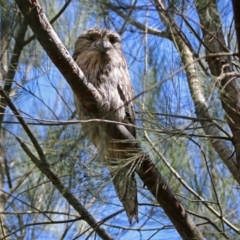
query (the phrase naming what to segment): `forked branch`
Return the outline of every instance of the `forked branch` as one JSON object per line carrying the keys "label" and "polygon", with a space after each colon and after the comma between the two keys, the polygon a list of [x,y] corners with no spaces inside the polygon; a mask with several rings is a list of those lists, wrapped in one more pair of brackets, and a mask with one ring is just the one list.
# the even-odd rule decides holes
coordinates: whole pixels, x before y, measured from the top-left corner
{"label": "forked branch", "polygon": [[[98,103],[100,99],[100,95],[97,91],[91,84],[87,83],[86,79],[81,71],[59,39],[47,19],[37,0],[15,0],[21,11],[27,20],[38,40],[53,62],[64,76],[74,93],[83,104],[90,110],[96,113],[102,110]],[[138,156],[141,160],[137,172],[142,180],[162,207],[165,212],[176,228],[183,239],[203,239],[203,236],[191,219],[187,212],[173,193],[157,168],[145,153],[143,153],[133,137],[123,125],[110,123],[106,128],[112,139],[117,139],[127,144],[127,148],[135,149]]]}

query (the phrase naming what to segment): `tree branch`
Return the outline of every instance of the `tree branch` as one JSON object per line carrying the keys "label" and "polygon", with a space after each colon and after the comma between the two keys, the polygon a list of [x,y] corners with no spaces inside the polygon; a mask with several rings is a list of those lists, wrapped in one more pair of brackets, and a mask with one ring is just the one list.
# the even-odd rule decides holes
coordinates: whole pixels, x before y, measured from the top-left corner
{"label": "tree branch", "polygon": [[[26,20],[24,18],[23,21],[19,28],[16,39],[12,55],[9,65],[9,66],[5,79],[4,89],[7,94],[9,94],[10,90],[11,90],[13,81],[19,61],[22,50],[22,43],[24,40],[25,35],[27,30],[28,25]],[[6,102],[1,97],[0,114],[0,123],[2,123],[2,122],[6,108]]]}
{"label": "tree branch", "polygon": [[[66,0],[65,4],[63,6],[60,10],[56,15],[56,16],[53,17],[50,21],[51,24],[53,24],[61,15],[66,9],[71,2],[71,0]],[[30,43],[30,42],[36,38],[35,35],[33,35],[30,37],[25,41],[24,40],[23,46],[25,46]]]}
{"label": "tree branch", "polygon": [[99,109],[98,103],[101,97],[92,84],[88,83],[83,73],[73,59],[54,31],[51,25],[47,19],[45,15],[43,10],[37,1],[25,0],[23,1],[15,0],[24,16],[27,20],[35,35],[40,43],[48,54],[50,58],[68,82],[72,89],[74,93],[78,98],[82,102],[84,102],[85,107],[94,112],[98,111]]}
{"label": "tree branch", "polygon": [[239,12],[240,6],[240,1],[238,0],[232,0],[232,3],[234,15],[235,25],[236,33],[238,44],[238,57],[240,61],[240,16]]}
{"label": "tree branch", "polygon": [[[155,0],[155,4],[158,11],[160,17],[166,26],[171,29],[172,38],[175,45],[181,54],[182,61],[185,66],[185,71],[187,76],[189,87],[194,104],[195,105],[196,113],[199,119],[209,119],[212,124],[208,122],[200,120],[200,122],[206,135],[221,136],[218,127],[214,122],[212,117],[209,111],[205,97],[203,88],[195,65],[196,59],[194,54],[191,50],[192,48],[186,40],[184,36],[175,21],[168,13],[162,1],[158,0]],[[240,181],[237,167],[236,167],[234,154],[229,146],[224,139],[209,139],[212,145],[237,182],[240,183]],[[220,53],[218,50],[216,53]]]}
{"label": "tree branch", "polygon": [[26,153],[32,161],[38,168],[41,172],[45,174],[48,178],[59,191],[62,195],[75,210],[79,213],[83,220],[84,220],[95,230],[98,235],[104,239],[112,240],[113,239],[98,223],[93,217],[75,197],[64,185],[55,173],[51,170],[49,165],[46,159],[42,149],[37,140],[16,108],[2,88],[0,86],[0,95],[4,96],[5,100],[9,107],[13,112],[19,121],[32,142],[39,156],[39,159],[33,154],[27,146],[20,138],[16,137],[22,148]]}
{"label": "tree branch", "polygon": [[124,13],[124,12],[120,10],[120,8],[109,2],[108,3],[104,3],[104,4],[118,15],[123,18],[123,19],[128,21],[128,23],[129,23],[137,28],[142,30],[143,31],[147,31],[149,34],[154,35],[159,37],[168,38],[170,37],[170,34],[167,32],[163,32],[159,30],[148,26],[146,28],[145,24],[143,24],[135,20],[128,15]]}
{"label": "tree branch", "polygon": [[[11,90],[14,77],[18,67],[19,61],[23,48],[33,40],[35,39],[35,35],[31,36],[28,40],[24,41],[25,35],[27,31],[28,25],[26,19],[24,18],[19,28],[17,35],[15,39],[15,43],[11,59],[9,65],[8,69],[7,74],[5,77],[5,81],[4,90],[7,94],[9,94]],[[68,6],[70,4],[71,0],[67,0],[63,7],[62,8],[58,13],[50,22],[52,23],[56,21],[58,19]],[[2,101],[0,108],[0,123],[2,122],[6,108],[6,103]],[[4,54],[8,52],[4,50]]]}
{"label": "tree branch", "polygon": [[[233,135],[233,143],[235,150],[236,154],[236,163],[238,170],[238,181],[240,184],[240,129],[239,125],[240,121],[240,90],[237,81],[237,77],[225,76],[224,78],[220,78],[218,86],[219,93],[223,108],[226,114],[227,121]],[[203,39],[208,48],[206,50],[207,55],[209,52],[209,50],[214,53],[226,51],[226,46],[220,18],[218,13],[217,6],[217,1],[215,0],[203,7],[200,6],[198,1],[195,0],[196,7],[202,27]],[[224,73],[228,73],[233,71],[230,63],[230,59],[226,57],[210,57],[206,59],[208,63],[211,73],[215,76],[219,76]],[[216,36],[213,38],[209,33],[209,31]],[[207,13],[211,13],[207,19],[206,17]]]}
{"label": "tree branch", "polygon": [[[21,11],[28,21],[29,24],[40,43],[51,59],[63,75],[71,87],[74,93],[86,108],[96,113],[101,110],[101,106],[98,103],[100,95],[92,85],[88,83],[82,72],[73,60],[66,49],[62,44],[50,25],[37,0],[16,0],[17,3]],[[106,123],[107,125],[106,130],[110,137],[118,140],[117,144],[124,146],[130,149],[134,149],[138,157],[139,165],[136,170],[142,180],[162,207],[167,215],[173,223],[183,239],[203,239],[202,235],[180,202],[175,196],[165,181],[155,165],[152,162],[147,155],[142,153],[141,149],[136,142],[136,141],[126,128],[122,125],[110,123]]]}

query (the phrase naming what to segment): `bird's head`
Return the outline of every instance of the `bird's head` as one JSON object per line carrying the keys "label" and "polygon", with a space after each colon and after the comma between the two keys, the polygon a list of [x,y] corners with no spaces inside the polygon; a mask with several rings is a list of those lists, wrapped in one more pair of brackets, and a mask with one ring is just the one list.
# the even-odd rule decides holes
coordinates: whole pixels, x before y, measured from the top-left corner
{"label": "bird's head", "polygon": [[102,54],[111,55],[109,54],[115,55],[116,52],[121,53],[122,49],[121,48],[121,37],[116,33],[108,29],[103,29],[91,28],[80,35],[77,40],[75,44],[75,50],[73,55],[74,59],[83,53],[88,54]]}

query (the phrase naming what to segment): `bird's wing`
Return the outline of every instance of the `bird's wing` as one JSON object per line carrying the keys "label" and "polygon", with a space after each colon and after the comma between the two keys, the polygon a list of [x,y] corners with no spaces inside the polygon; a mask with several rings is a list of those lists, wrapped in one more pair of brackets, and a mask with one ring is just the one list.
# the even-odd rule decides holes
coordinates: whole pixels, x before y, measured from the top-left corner
{"label": "bird's wing", "polygon": [[[123,75],[118,84],[118,91],[120,96],[122,100],[125,105],[125,111],[126,115],[124,121],[124,122],[132,124],[135,124],[135,115],[133,98],[134,96],[130,78],[128,72],[127,68],[123,70]],[[127,125],[127,128],[131,133],[135,138],[136,136],[136,131],[134,127],[128,127]]]}

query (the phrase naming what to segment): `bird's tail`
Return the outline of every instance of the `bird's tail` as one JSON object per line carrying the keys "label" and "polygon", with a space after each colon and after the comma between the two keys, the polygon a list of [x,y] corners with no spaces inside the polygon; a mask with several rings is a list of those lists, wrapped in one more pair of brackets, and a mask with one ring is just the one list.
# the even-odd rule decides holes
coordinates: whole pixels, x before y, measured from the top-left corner
{"label": "bird's tail", "polygon": [[115,190],[119,198],[122,203],[128,217],[130,223],[131,225],[133,217],[138,223],[138,208],[137,191],[136,180],[134,175],[134,171],[129,174],[129,167],[123,167],[123,168],[119,170],[114,174],[112,174],[113,176],[113,184],[115,188]]}

